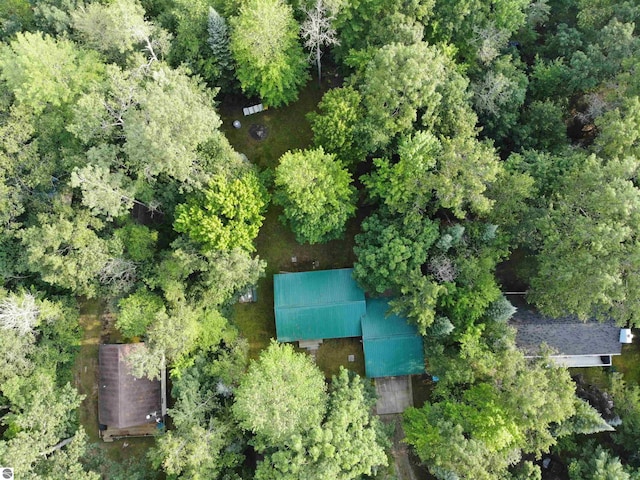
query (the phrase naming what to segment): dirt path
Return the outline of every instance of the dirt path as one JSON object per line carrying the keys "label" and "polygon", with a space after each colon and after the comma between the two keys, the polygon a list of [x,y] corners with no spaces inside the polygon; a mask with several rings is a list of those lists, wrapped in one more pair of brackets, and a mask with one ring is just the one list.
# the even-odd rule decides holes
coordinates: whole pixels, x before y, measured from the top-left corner
{"label": "dirt path", "polygon": [[79,419],[89,437],[91,443],[99,441],[98,432],[98,387],[97,383],[98,363],[98,353],[101,331],[100,313],[102,309],[98,302],[87,302],[82,305],[80,323],[83,333],[80,350],[76,358],[74,369],[74,383],[80,394],[86,395],[79,409]]}
{"label": "dirt path", "polygon": [[404,432],[402,428],[402,415],[385,415],[380,417],[383,422],[389,424],[394,424],[395,427],[393,441],[393,446],[391,452],[394,459],[395,476],[400,480],[419,480],[419,479],[410,461],[408,453],[409,453],[408,446],[402,441],[404,438]]}

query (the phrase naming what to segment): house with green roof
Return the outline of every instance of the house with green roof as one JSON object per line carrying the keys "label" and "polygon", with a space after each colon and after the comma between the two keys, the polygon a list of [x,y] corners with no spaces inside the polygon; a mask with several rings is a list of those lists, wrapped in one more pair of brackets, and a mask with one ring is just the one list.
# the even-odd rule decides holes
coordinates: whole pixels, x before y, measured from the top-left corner
{"label": "house with green roof", "polygon": [[277,337],[279,341],[286,342],[339,338],[358,337],[362,335],[361,318],[367,312],[364,292],[352,278],[352,269],[333,270],[278,274],[274,275],[274,303]]}
{"label": "house with green roof", "polygon": [[418,333],[416,327],[397,315],[388,315],[389,305],[386,299],[365,299],[365,294],[352,277],[352,269],[330,270],[280,274],[274,275],[274,306],[278,341],[288,342],[357,337],[362,337],[367,377],[373,378],[419,374],[425,371],[422,337]]}
{"label": "house with green roof", "polygon": [[361,322],[366,375],[370,378],[397,376],[419,374],[425,373],[424,347],[422,338],[419,334],[415,325],[408,324],[407,320],[394,314],[389,314],[389,308],[388,299],[380,298],[378,299],[368,299],[366,313]]}

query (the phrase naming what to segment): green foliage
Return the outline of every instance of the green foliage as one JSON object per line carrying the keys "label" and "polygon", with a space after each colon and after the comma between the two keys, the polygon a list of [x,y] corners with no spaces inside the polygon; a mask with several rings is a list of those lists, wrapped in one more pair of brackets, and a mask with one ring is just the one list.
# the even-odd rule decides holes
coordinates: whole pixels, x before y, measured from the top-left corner
{"label": "green foliage", "polygon": [[257,95],[265,104],[275,107],[288,104],[297,99],[299,90],[308,79],[306,58],[298,39],[298,26],[293,16],[291,7],[280,0],[250,0],[241,4],[238,16],[230,19],[230,24],[232,28],[230,48],[236,63],[236,75],[242,87],[243,91],[251,95]]}
{"label": "green foliage", "polygon": [[151,48],[151,54],[158,55],[163,52],[157,42],[152,42],[151,37],[167,33],[154,31],[154,25],[144,20],[145,12],[137,0],[115,0],[105,5],[100,3],[91,3],[72,12],[73,27],[78,33],[81,39],[88,47],[104,54],[110,59],[123,61],[126,54],[133,52],[137,48]]}
{"label": "green foliage", "polygon": [[506,40],[516,31],[525,24],[526,20],[525,12],[530,2],[526,0],[497,0],[490,5],[480,0],[435,0],[433,19],[426,24],[426,38],[431,42],[445,42],[453,44],[458,50],[458,55],[462,61],[474,64],[483,58],[481,54],[483,50],[504,48],[497,39]]}
{"label": "green foliage", "polygon": [[414,0],[407,2],[388,2],[377,0],[358,0],[347,2],[339,2],[339,6],[333,9],[336,16],[334,23],[338,32],[340,43],[333,49],[332,53],[340,62],[349,64],[356,54],[394,43],[410,44],[421,40],[423,36],[423,24],[429,20],[434,0]]}
{"label": "green foliage", "polygon": [[399,133],[411,130],[418,119],[418,109],[422,112],[423,123],[431,123],[431,117],[437,114],[439,103],[442,97],[438,90],[446,78],[446,64],[448,59],[442,50],[424,43],[417,43],[411,45],[391,44],[378,49],[362,74],[360,91],[365,112],[366,132],[369,136],[362,139],[371,151],[387,146],[393,137]]}
{"label": "green foliage", "polygon": [[231,82],[231,78],[233,71],[233,61],[229,47],[230,38],[229,29],[225,20],[215,9],[210,7],[208,18],[208,26],[207,30],[209,35],[207,42],[212,51],[213,60],[217,69],[217,76],[219,79],[217,84],[223,86]]}
{"label": "green foliage", "polygon": [[515,308],[503,294],[498,299],[491,304],[488,309],[486,315],[489,320],[496,322],[502,323],[506,323],[515,313],[517,309]]}
{"label": "green foliage", "polygon": [[128,108],[123,114],[123,133],[126,139],[123,150],[128,157],[128,164],[143,178],[155,178],[162,173],[181,182],[194,181],[193,168],[197,161],[197,148],[213,137],[221,123],[217,114],[211,105],[211,95],[196,80],[189,77],[182,72],[160,67],[137,93],[137,108]]}
{"label": "green foliage", "polygon": [[88,164],[81,168],[77,168],[72,172],[70,182],[71,187],[82,189],[82,203],[95,215],[104,215],[108,219],[123,216],[130,211],[134,203],[134,193],[130,180],[121,172],[111,173],[107,167]]}
{"label": "green foliage", "polygon": [[368,152],[362,147],[360,130],[364,115],[361,106],[361,97],[357,90],[350,86],[345,86],[327,91],[318,105],[319,113],[312,112],[307,115],[314,135],[314,144],[318,147],[322,147],[327,153],[332,153],[349,165],[362,161]]}
{"label": "green foliage", "polygon": [[160,297],[144,288],[142,288],[118,302],[119,311],[116,322],[116,328],[121,332],[124,337],[129,338],[142,336],[153,322],[158,314],[164,311],[164,303]]}
{"label": "green foliage", "polygon": [[320,147],[316,149],[285,153],[281,158],[275,173],[275,185],[274,202],[282,206],[284,211],[283,218],[291,227],[299,243],[319,243],[339,238],[344,235],[347,220],[355,214],[356,189],[351,185],[351,176],[340,161],[332,154],[328,154]]}
{"label": "green foliage", "polygon": [[[405,280],[405,284],[400,287],[400,291],[403,295],[392,299],[389,303],[393,312],[407,317],[417,324],[419,333],[424,336],[427,330],[436,320],[436,308],[438,304],[438,297],[446,291],[446,287],[434,281],[432,276],[424,276],[418,271],[411,271]],[[443,336],[449,333],[447,325],[440,324],[436,336]],[[452,331],[454,326],[449,323]]]}
{"label": "green foliage", "polygon": [[7,87],[15,96],[17,102],[30,108],[36,113],[42,113],[48,106],[59,107],[69,104],[94,83],[100,81],[103,71],[103,65],[99,63],[97,55],[92,52],[85,52],[79,49],[69,40],[57,40],[47,35],[26,32],[17,34],[15,39],[0,49],[0,63],[1,77],[6,83]]}
{"label": "green foliage", "polygon": [[205,250],[220,250],[229,251],[235,248],[242,248],[248,251],[254,251],[253,242],[264,219],[263,215],[268,201],[268,194],[254,170],[248,170],[232,178],[227,178],[221,175],[214,175],[207,189],[192,196],[186,204],[177,205],[174,226],[176,231],[188,234],[191,239],[202,244]]}
{"label": "green foliage", "polygon": [[519,62],[514,61],[513,57],[506,55],[497,58],[478,81],[472,83],[471,88],[473,92],[473,103],[483,126],[483,134],[501,143],[513,134],[521,108],[524,103],[528,82],[527,76],[524,72],[524,66]]}
{"label": "green foliage", "polygon": [[121,245],[117,242],[103,239],[98,235],[104,224],[84,211],[79,210],[70,218],[69,212],[50,215],[38,215],[38,224],[22,230],[20,235],[22,244],[25,249],[27,263],[31,272],[38,273],[43,281],[51,285],[70,290],[77,295],[95,296],[97,292],[97,277],[111,258],[118,255]]}
{"label": "green foliage", "polygon": [[406,217],[404,221],[393,218],[382,212],[376,212],[365,219],[362,224],[362,233],[356,235],[354,251],[358,260],[354,265],[354,277],[366,291],[376,294],[380,294],[390,289],[397,291],[406,283],[407,276],[416,271],[426,262],[428,250],[434,243],[438,236],[438,225],[424,216],[413,215]]}
{"label": "green foliage", "polygon": [[[10,412],[4,416],[3,421],[8,427],[4,434],[4,439],[0,441],[0,459],[4,464],[11,465],[17,475],[24,478],[31,476],[38,478],[38,474],[56,466],[48,465],[50,461],[46,455],[59,440],[73,436],[75,431],[75,410],[80,404],[82,398],[68,383],[60,388],[50,374],[37,370],[32,374],[24,377],[16,376],[4,383],[2,387],[2,394],[10,403]],[[66,455],[57,453],[50,459],[56,463],[66,461],[68,467],[72,466],[79,472],[83,472],[78,463],[78,458],[82,453],[81,451],[72,456],[70,451]],[[75,433],[79,442],[83,443],[84,436],[82,431]],[[77,478],[97,479],[97,475],[83,476]]]}
{"label": "green foliage", "polygon": [[594,451],[587,449],[583,454],[581,459],[572,461],[569,466],[569,476],[570,480],[630,480],[637,477],[632,476],[628,473],[618,457],[613,456],[610,452],[604,449],[600,446],[597,446]]}
{"label": "green foliage", "polygon": [[564,122],[565,113],[563,108],[552,100],[545,100],[543,101],[533,101],[522,113],[521,120],[521,124],[514,133],[518,140],[518,144],[524,149],[536,149],[540,151],[553,152],[557,152],[567,145],[566,126]]}
{"label": "green foliage", "polygon": [[323,375],[307,355],[295,352],[291,345],[272,342],[269,348],[262,352],[259,360],[251,363],[236,392],[233,414],[241,426],[255,435],[255,444],[260,451],[268,446],[284,446],[296,435],[302,435],[318,425],[325,414],[327,402]]}
{"label": "green foliage", "polygon": [[595,313],[610,316],[622,323],[637,322],[635,276],[628,273],[633,270],[637,256],[635,239],[635,227],[638,223],[639,192],[631,180],[636,174],[636,165],[629,161],[610,161],[606,163],[592,155],[569,171],[560,179],[561,183],[539,226],[543,239],[538,256],[538,270],[531,282],[531,299],[546,313],[553,315],[571,313],[583,318],[589,318]]}
{"label": "green foliage", "polygon": [[35,25],[40,31],[54,35],[64,36],[70,32],[72,22],[71,13],[79,8],[81,4],[80,0],[38,0],[33,7]]}
{"label": "green foliage", "polygon": [[156,244],[158,240],[158,232],[146,226],[133,223],[129,223],[115,231],[115,234],[124,246],[127,257],[136,262],[146,262],[151,260],[154,255]]}
{"label": "green foliage", "polygon": [[588,402],[579,398],[575,398],[575,411],[574,415],[560,424],[558,430],[555,434],[558,437],[573,434],[583,434],[587,435],[600,432],[609,431],[615,431],[615,429],[604,420],[598,411],[591,406]]}
{"label": "green foliage", "polygon": [[599,154],[605,158],[609,158],[622,159],[626,157],[633,157],[638,158],[640,155],[640,98],[634,96],[629,98],[618,108],[609,111],[605,113],[595,121],[599,131],[595,144],[595,149]]}
{"label": "green foliage", "polygon": [[0,40],[6,39],[17,32],[30,29],[33,23],[33,13],[27,0],[6,0],[0,7]]}
{"label": "green foliage", "polygon": [[228,37],[223,26],[220,30],[219,49],[212,50],[212,45],[210,41],[211,29],[212,8],[216,2],[209,0],[175,0],[172,5],[171,12],[175,26],[175,36],[170,53],[171,63],[175,66],[182,64],[186,65],[190,70],[204,78],[210,86],[229,88],[228,59]]}
{"label": "green foliage", "polygon": [[258,464],[255,478],[265,480],[292,480],[302,478],[321,480],[355,480],[375,473],[379,467],[387,465],[387,457],[382,446],[381,425],[378,419],[370,413],[374,403],[368,398],[364,380],[341,368],[339,375],[333,378],[328,399],[327,415],[321,427],[317,425],[304,436],[294,436],[285,447],[265,456],[264,460]]}
{"label": "green foliage", "polygon": [[232,346],[224,348],[213,347],[210,353],[201,352],[195,357],[193,365],[181,371],[179,376],[172,376],[172,393],[175,403],[169,412],[174,423],[174,428],[158,438],[155,448],[150,451],[149,455],[155,467],[159,467],[170,476],[180,475],[195,479],[226,478],[222,474],[229,474],[241,464],[244,458],[241,452],[245,445],[240,430],[233,421],[229,411],[230,396],[235,386],[218,375],[220,370],[226,373],[235,371],[228,362],[238,363],[242,370],[246,356],[246,350]]}
{"label": "green foliage", "polygon": [[192,286],[191,293],[192,298],[209,305],[218,306],[229,303],[245,293],[248,287],[256,285],[259,278],[264,276],[266,263],[258,257],[253,257],[246,251],[238,247],[230,251],[210,252],[205,254],[206,262],[203,266],[199,281]]}
{"label": "green foliage", "polygon": [[377,169],[364,181],[374,199],[379,197],[394,212],[402,214],[420,214],[424,212],[434,213],[440,208],[451,209],[456,217],[465,218],[468,211],[479,213],[488,213],[491,208],[491,201],[484,195],[487,185],[494,181],[500,170],[500,164],[493,148],[487,143],[483,143],[471,138],[456,137],[452,139],[445,138],[440,141],[428,132],[420,131],[411,136],[403,137],[398,147],[399,160],[392,162],[387,159],[375,159]]}
{"label": "green foliage", "polygon": [[536,361],[526,360],[520,352],[514,348],[513,340],[498,348],[493,348],[482,335],[482,328],[471,328],[461,336],[460,351],[431,359],[442,364],[433,366],[441,375],[431,403],[427,402],[422,409],[409,408],[404,414],[404,428],[408,442],[437,478],[448,478],[451,474],[462,478],[493,479],[506,475],[508,467],[517,460],[522,453],[540,454],[556,442],[552,432],[554,425],[571,417],[574,413],[574,385],[566,369],[550,366],[545,358]]}
{"label": "green foliage", "polygon": [[628,454],[633,461],[637,464],[638,460],[638,452],[635,447],[640,431],[640,387],[636,385],[630,385],[625,382],[620,374],[616,374],[612,378],[611,391],[613,398],[616,413],[620,416],[622,423],[616,427],[616,432],[612,434],[612,438],[615,444]]}

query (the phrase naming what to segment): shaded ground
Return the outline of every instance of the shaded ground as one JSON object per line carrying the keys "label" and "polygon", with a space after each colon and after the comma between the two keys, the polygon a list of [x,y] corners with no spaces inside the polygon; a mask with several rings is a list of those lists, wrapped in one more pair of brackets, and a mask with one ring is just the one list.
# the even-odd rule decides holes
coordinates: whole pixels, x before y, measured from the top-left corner
{"label": "shaded ground", "polygon": [[385,415],[380,417],[382,422],[393,428],[393,445],[391,450],[391,454],[394,460],[393,471],[397,479],[412,480],[422,480],[426,478],[425,473],[414,465],[410,458],[409,446],[403,442],[405,435],[402,426],[402,415]]}
{"label": "shaded ground", "polygon": [[[325,340],[320,346],[316,355],[316,363],[328,379],[338,374],[341,366],[347,369],[355,372],[364,378],[365,373],[364,356],[362,344],[359,338],[347,338],[343,339],[333,339]],[[354,361],[349,363],[349,355],[354,355]]]}

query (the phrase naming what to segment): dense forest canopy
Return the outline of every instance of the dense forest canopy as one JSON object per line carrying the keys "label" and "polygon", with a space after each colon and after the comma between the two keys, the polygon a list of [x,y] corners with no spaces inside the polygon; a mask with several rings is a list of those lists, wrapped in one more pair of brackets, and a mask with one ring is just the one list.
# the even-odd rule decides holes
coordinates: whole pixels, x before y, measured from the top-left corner
{"label": "dense forest canopy", "polygon": [[[440,379],[425,404],[404,412],[405,439],[431,474],[439,479],[541,479],[540,456],[552,450],[567,464],[569,479],[640,479],[639,437],[640,387],[616,375],[607,382],[615,414],[585,400],[566,368],[550,365],[547,350],[535,361],[518,352],[509,319],[516,310],[501,292],[515,284],[543,314],[615,321],[619,326],[640,327],[640,69],[639,4],[626,0],[6,0],[0,5],[0,393],[0,464],[15,468],[16,478],[73,478],[332,479],[389,478],[389,434],[371,410],[376,401],[369,381],[343,369],[328,382],[308,356],[274,342],[250,360],[250,347],[230,307],[269,269],[256,240],[270,210],[281,213],[277,229],[292,233],[299,244],[317,245],[340,239],[356,225],[354,277],[370,296],[391,296],[391,309],[416,325],[424,340],[428,371]],[[128,360],[134,374],[156,379],[167,366],[171,377],[171,428],[157,438],[146,462],[106,462],[91,445],[77,414],[82,399],[73,383],[73,365],[80,341],[79,308],[92,299],[105,305],[123,342],[145,341]],[[221,105],[263,103],[268,109],[292,108],[310,87],[324,94],[306,113],[312,138],[260,164],[236,151],[222,130]],[[506,260],[517,264],[510,279],[495,273]]]}

